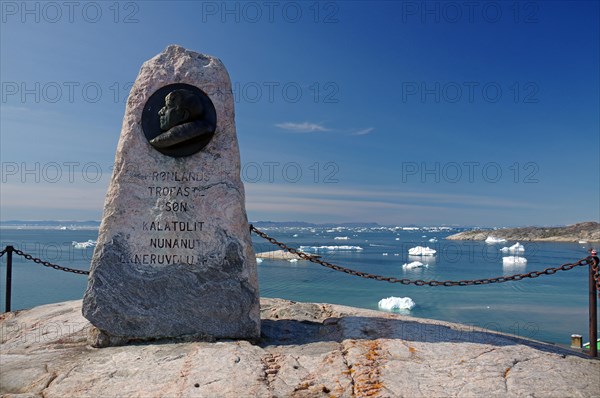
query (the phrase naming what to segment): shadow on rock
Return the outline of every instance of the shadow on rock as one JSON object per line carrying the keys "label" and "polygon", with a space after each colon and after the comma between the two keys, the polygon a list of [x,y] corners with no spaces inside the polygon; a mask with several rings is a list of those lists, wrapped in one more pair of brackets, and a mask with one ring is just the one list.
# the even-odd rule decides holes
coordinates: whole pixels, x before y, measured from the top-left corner
{"label": "shadow on rock", "polygon": [[515,345],[525,345],[543,351],[566,355],[576,355],[585,358],[583,354],[555,345],[466,325],[454,324],[426,320],[422,322],[402,319],[355,316],[329,317],[322,321],[317,321],[286,319],[263,319],[261,323],[261,340],[258,346],[262,347],[280,345],[301,345],[327,341],[339,343],[347,339],[362,340],[391,339],[399,339],[411,342],[434,343],[462,343],[485,344],[497,347]]}

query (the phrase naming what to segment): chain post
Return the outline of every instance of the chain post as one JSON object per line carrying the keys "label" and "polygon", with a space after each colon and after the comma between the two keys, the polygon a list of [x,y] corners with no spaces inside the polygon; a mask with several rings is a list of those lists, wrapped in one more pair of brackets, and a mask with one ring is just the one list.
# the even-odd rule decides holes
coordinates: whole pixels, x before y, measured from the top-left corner
{"label": "chain post", "polygon": [[597,326],[597,309],[596,272],[598,265],[598,257],[592,256],[588,262],[589,266],[589,336],[590,346],[589,355],[592,359],[598,356],[597,349],[597,337],[598,333]]}
{"label": "chain post", "polygon": [[7,257],[6,262],[7,266],[6,273],[6,281],[5,304],[5,312],[11,312],[11,302],[12,280],[12,262],[14,247],[12,246],[7,246],[5,250]]}

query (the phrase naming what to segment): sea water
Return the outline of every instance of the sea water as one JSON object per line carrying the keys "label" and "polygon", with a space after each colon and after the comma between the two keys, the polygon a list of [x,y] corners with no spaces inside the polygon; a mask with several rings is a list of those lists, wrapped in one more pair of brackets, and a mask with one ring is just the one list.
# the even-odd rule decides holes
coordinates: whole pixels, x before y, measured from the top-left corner
{"label": "sea water", "polygon": [[[266,259],[258,265],[260,293],[264,297],[275,297],[298,301],[332,303],[377,310],[379,301],[388,297],[409,298],[415,303],[413,309],[401,311],[411,316],[457,322],[544,341],[568,344],[572,333],[582,334],[588,342],[588,285],[587,266],[533,279],[478,286],[410,286],[360,278],[305,261],[292,262],[285,260]],[[503,262],[503,257],[515,255],[504,253],[500,249],[514,245],[514,241],[492,244],[470,241],[451,241],[444,238],[462,229],[381,227],[375,228],[356,227],[352,228],[272,227],[262,229],[271,236],[292,246],[320,256],[329,262],[359,271],[391,277],[439,281],[477,279],[524,273],[573,262],[587,256],[589,247],[576,243],[520,242],[526,251],[517,254],[527,259],[526,264]],[[0,248],[9,245],[47,261],[66,267],[88,270],[98,229],[58,229],[4,228],[0,229]],[[13,255],[12,310],[18,310],[44,304],[82,298],[87,282],[86,276],[54,270]],[[6,263],[4,257],[0,261],[0,306],[4,310]],[[279,249],[253,234],[255,252],[264,252]],[[428,247],[436,253],[428,256],[409,256],[408,250],[417,246]],[[402,267],[415,261],[423,263],[423,267]]]}

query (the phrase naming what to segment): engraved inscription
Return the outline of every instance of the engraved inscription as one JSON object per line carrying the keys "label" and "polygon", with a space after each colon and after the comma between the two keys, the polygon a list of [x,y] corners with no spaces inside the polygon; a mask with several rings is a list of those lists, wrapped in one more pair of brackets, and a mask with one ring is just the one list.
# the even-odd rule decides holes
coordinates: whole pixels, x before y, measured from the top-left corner
{"label": "engraved inscription", "polygon": [[129,263],[147,265],[161,265],[184,264],[191,265],[200,264],[204,264],[206,260],[193,255],[164,254],[157,254],[153,253],[151,254],[136,254],[130,257],[125,256],[121,256],[121,263]]}
{"label": "engraved inscription", "polygon": [[198,233],[204,232],[205,221],[183,221],[177,219],[179,214],[189,213],[194,210],[194,200],[204,196],[203,188],[195,185],[207,178],[204,172],[171,172],[153,171],[140,179],[151,181],[141,193],[151,200],[156,200],[154,208],[164,215],[171,215],[172,220],[143,220],[139,228],[147,235],[145,243],[141,253],[134,253],[130,256],[121,256],[121,262],[145,265],[171,265],[176,264],[197,265],[204,264],[206,260],[202,256],[202,242],[198,237]]}
{"label": "engraved inscription", "polygon": [[151,222],[143,222],[142,226],[142,230],[147,231],[162,231],[185,232],[189,232],[202,231],[204,222],[191,222],[173,221],[167,222],[153,221]]}

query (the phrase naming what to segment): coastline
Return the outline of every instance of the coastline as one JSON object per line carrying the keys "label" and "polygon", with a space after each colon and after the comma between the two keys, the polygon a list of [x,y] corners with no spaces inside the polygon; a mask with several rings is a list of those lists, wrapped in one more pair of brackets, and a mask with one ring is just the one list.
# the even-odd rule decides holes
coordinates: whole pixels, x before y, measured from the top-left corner
{"label": "coastline", "polygon": [[600,223],[596,222],[584,222],[562,227],[525,227],[513,228],[491,229],[476,229],[455,234],[446,237],[447,240],[485,240],[491,236],[512,241],[551,242],[576,242],[596,243],[600,242]]}

